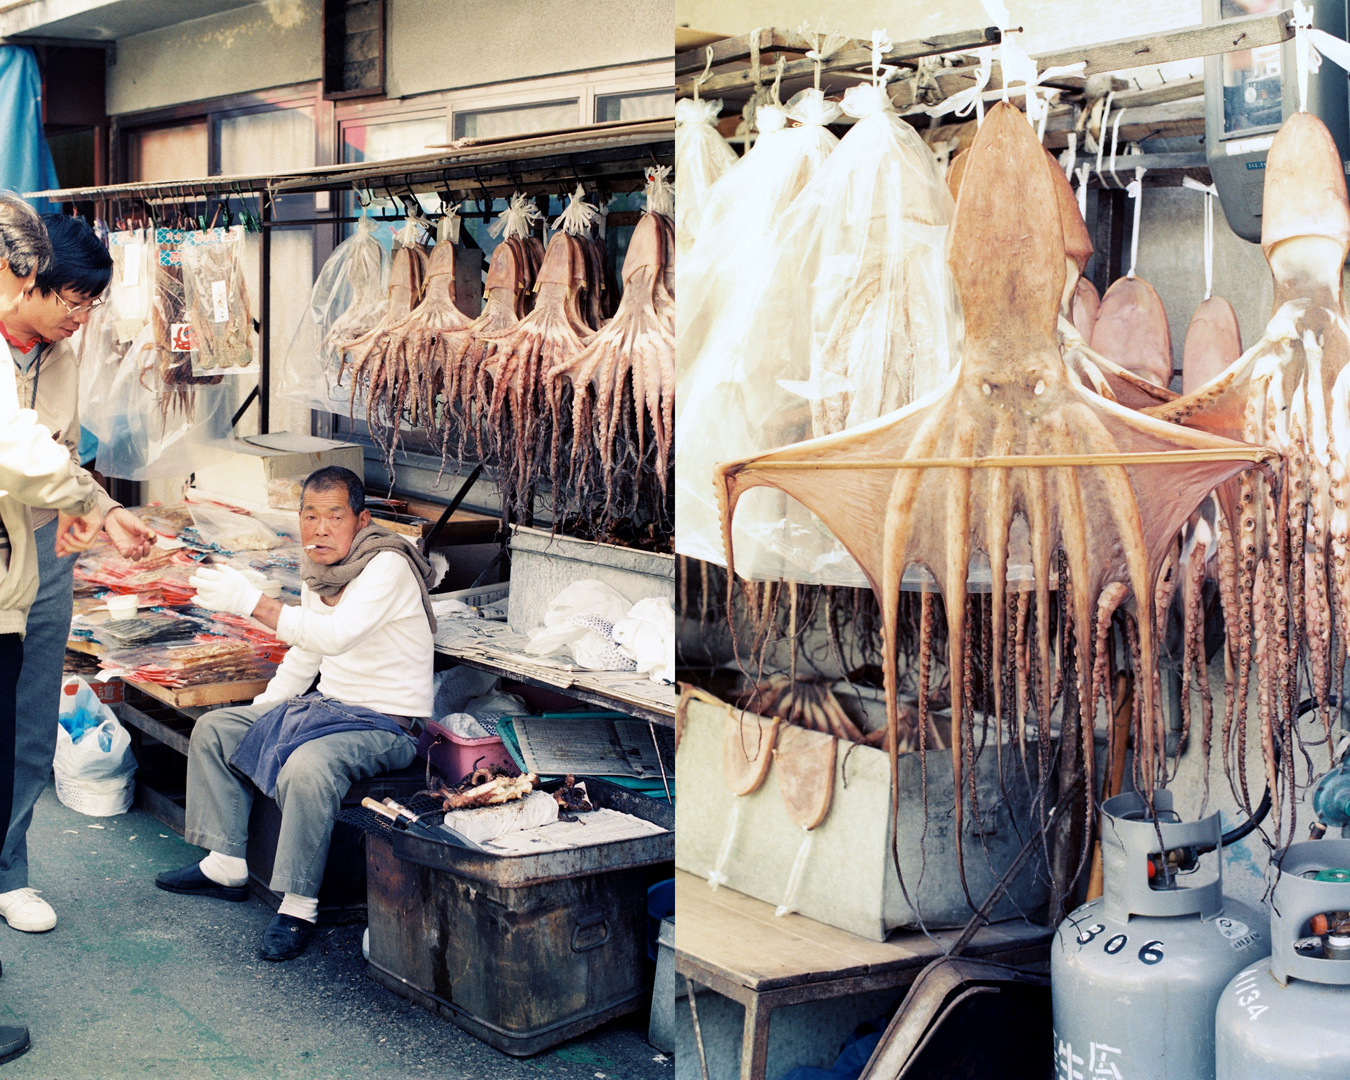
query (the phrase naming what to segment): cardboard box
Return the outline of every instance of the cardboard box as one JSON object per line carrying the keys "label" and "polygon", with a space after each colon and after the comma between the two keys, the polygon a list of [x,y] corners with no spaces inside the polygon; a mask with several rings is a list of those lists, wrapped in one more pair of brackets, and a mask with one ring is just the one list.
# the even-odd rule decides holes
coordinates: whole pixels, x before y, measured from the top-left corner
{"label": "cardboard box", "polygon": [[229,448],[234,451],[227,459],[201,468],[195,473],[195,486],[220,496],[265,505],[268,501],[268,481],[288,477],[303,478],[318,468],[329,466],[342,466],[364,477],[363,449],[358,445],[288,432],[281,432],[234,440]]}

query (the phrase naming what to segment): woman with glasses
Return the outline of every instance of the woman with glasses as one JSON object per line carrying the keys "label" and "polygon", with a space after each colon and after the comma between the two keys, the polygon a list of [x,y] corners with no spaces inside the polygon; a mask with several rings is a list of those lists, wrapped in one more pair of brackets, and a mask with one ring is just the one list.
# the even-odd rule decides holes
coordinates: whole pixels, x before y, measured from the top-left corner
{"label": "woman with glasses", "polygon": [[[77,519],[58,520],[57,511],[33,510],[39,581],[38,594],[28,614],[22,679],[18,688],[16,748],[13,805],[0,855],[0,916],[15,930],[38,933],[56,926],[54,909],[30,886],[26,836],[34,805],[46,783],[54,755],[63,664],[72,613],[74,546],[67,555],[56,554],[57,532],[67,533],[86,548],[103,527],[122,556],[138,560],[149,552],[155,533],[98,487],[96,509]],[[112,259],[92,230],[81,219],[47,214],[43,219],[51,245],[51,259],[0,326],[12,358],[20,408],[36,409],[39,420],[69,452],[77,467],[80,436],[77,355],[69,339],[86,321],[111,282]]]}

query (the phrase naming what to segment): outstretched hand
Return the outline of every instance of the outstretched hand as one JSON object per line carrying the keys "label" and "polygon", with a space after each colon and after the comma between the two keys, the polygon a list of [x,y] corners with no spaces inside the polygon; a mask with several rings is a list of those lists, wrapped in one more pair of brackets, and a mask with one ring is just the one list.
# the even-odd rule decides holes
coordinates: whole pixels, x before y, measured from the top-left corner
{"label": "outstretched hand", "polygon": [[140,560],[150,553],[152,547],[156,542],[157,534],[137,516],[126,508],[118,507],[110,511],[104,521],[103,526],[116,549],[123,557],[133,560]]}
{"label": "outstretched hand", "polygon": [[246,617],[251,616],[262,597],[261,591],[240,571],[227,565],[200,567],[188,581],[197,590],[196,601],[201,607]]}

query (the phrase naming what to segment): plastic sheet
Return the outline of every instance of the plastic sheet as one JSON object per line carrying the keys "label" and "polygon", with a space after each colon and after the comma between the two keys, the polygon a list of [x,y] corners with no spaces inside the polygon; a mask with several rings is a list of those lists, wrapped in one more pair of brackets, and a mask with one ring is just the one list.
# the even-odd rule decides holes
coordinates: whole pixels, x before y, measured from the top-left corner
{"label": "plastic sheet", "polygon": [[[959,357],[963,321],[945,256],[952,203],[933,156],[914,130],[893,111],[881,85],[867,84],[849,89],[842,108],[858,120],[786,211],[758,271],[744,266],[733,295],[722,306],[732,321],[708,329],[709,359],[697,358],[681,400],[677,438],[677,551],[726,565],[711,472],[716,463],[864,424],[921,398],[945,382]],[[740,500],[734,530],[737,571],[744,577],[863,587],[868,583],[854,561],[812,513],[780,493],[756,488]]]}
{"label": "plastic sheet", "polygon": [[150,238],[146,231],[137,229],[111,233],[108,238],[109,253],[113,261],[112,278],[106,303],[95,310],[79,333],[78,346],[81,416],[82,423],[99,441],[110,436],[110,394],[120,366],[133,340],[149,320],[153,275]]}
{"label": "plastic sheet", "polygon": [[340,386],[343,348],[378,325],[388,305],[387,290],[390,256],[384,247],[374,238],[376,223],[363,213],[353,235],[338,245],[325,263],[311,291],[308,307],[299,322],[277,377],[277,395],[300,406],[328,412],[347,412],[351,386]]}
{"label": "plastic sheet", "polygon": [[190,502],[188,508],[193,520],[192,532],[203,546],[225,552],[268,550],[282,546],[286,541],[261,521],[247,514],[222,507]]}
{"label": "plastic sheet", "polygon": [[739,160],[736,153],[715,128],[722,103],[720,99],[680,99],[675,108],[676,245],[677,255],[682,257],[691,247],[699,226],[699,217],[704,196],[713,183]]}
{"label": "plastic sheet", "polygon": [[[824,126],[837,120],[842,110],[817,90],[807,89],[794,96],[786,106],[762,105],[756,115],[761,135],[747,155],[720,177],[707,192],[701,213],[703,227],[697,241],[676,266],[680,298],[677,308],[677,391],[682,397],[686,375],[702,352],[714,325],[727,337],[744,331],[743,320],[754,316],[754,310],[738,303],[740,282],[757,279],[774,251],[771,233],[788,207],[840,141]],[[788,119],[802,126],[786,127]]]}

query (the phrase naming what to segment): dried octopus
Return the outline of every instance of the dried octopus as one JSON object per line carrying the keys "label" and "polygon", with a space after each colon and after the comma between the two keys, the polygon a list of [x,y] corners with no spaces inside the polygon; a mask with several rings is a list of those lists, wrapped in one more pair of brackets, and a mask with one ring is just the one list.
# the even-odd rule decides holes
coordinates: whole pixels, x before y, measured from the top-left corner
{"label": "dried octopus", "polygon": [[[622,517],[640,499],[645,476],[653,475],[662,501],[669,488],[675,388],[674,358],[673,223],[663,214],[648,212],[640,219],[631,239],[622,270],[623,294],[613,318],[569,359],[555,365],[549,373],[549,397],[555,428],[561,432],[570,419],[572,447],[570,474],[572,484],[585,492],[591,486],[587,478],[597,469],[604,498],[604,517]],[[623,467],[634,477],[626,492],[620,490],[618,475]],[[571,409],[566,409],[566,392],[571,392]]]}
{"label": "dried octopus", "polygon": [[586,250],[576,237],[562,231],[554,235],[534,278],[535,294],[533,310],[507,329],[475,335],[485,346],[480,370],[492,382],[484,422],[495,460],[508,469],[508,475],[498,476],[508,505],[522,516],[528,513],[542,475],[545,452],[550,440],[546,394],[546,373],[569,364],[584,348],[593,331],[583,317],[582,304],[588,278]]}
{"label": "dried octopus", "polygon": [[[1244,767],[1248,693],[1254,669],[1258,674],[1259,736],[1267,783],[1274,801],[1277,845],[1281,827],[1279,791],[1292,792],[1298,706],[1303,666],[1329,742],[1331,730],[1329,711],[1350,642],[1350,521],[1345,510],[1350,493],[1346,464],[1350,448],[1350,377],[1350,338],[1341,295],[1341,269],[1350,246],[1350,210],[1340,158],[1331,136],[1319,119],[1300,112],[1285,121],[1267,155],[1261,243],[1274,277],[1274,312],[1261,340],[1214,378],[1183,397],[1147,411],[1153,415],[1191,428],[1271,446],[1279,453],[1279,484],[1260,474],[1247,474],[1218,492],[1223,513],[1218,525],[1219,586],[1235,668],[1223,730],[1225,765],[1243,804],[1251,806]],[[1293,797],[1283,803],[1292,815]]]}
{"label": "dried octopus", "polygon": [[[1267,455],[1258,448],[1144,417],[1083,388],[1065,364],[1057,334],[1065,277],[1065,243],[1052,168],[1026,118],[1004,102],[989,111],[967,158],[953,225],[950,262],[966,319],[966,346],[959,367],[941,388],[919,401],[871,424],[717,467],[716,480],[727,542],[738,498],[752,486],[773,486],[805,504],[821,518],[863,568],[882,606],[886,647],[884,654],[893,782],[898,784],[896,635],[899,592],[905,567],[921,563],[936,580],[946,611],[952,703],[951,749],[955,791],[954,835],[961,835],[968,746],[972,721],[971,668],[976,644],[966,612],[971,557],[987,555],[992,576],[990,678],[995,717],[1005,717],[1003,667],[1018,635],[1025,635],[1032,686],[1025,704],[1037,716],[1041,754],[1048,754],[1052,695],[1050,601],[1052,563],[1057,563],[1065,632],[1078,644],[1079,661],[1072,666],[1087,790],[1093,790],[1092,730],[1097,700],[1108,693],[1100,647],[1115,610],[1123,607],[1134,630],[1138,709],[1135,730],[1143,790],[1153,791],[1162,743],[1155,685],[1154,583],[1177,531],[1210,489]],[[1032,567],[1031,593],[1015,594],[1017,618],[1009,618],[1009,564]],[[1024,723],[1022,693],[1013,704],[1018,725]],[[1023,621],[1034,596],[1035,626]]]}

